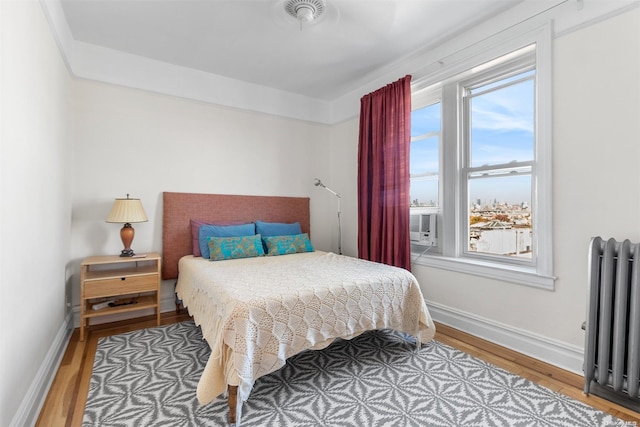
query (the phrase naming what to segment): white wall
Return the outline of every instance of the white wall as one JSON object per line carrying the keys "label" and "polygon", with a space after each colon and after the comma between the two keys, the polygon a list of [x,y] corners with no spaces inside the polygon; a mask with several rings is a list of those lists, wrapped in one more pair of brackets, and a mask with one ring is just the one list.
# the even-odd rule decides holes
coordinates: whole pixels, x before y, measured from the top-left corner
{"label": "white wall", "polygon": [[554,67],[554,221],[557,291],[563,297],[555,304],[559,311],[566,306],[565,318],[570,319],[570,325],[546,321],[540,325],[545,330],[556,330],[559,338],[581,344],[584,336],[577,326],[585,319],[585,305],[571,305],[575,299],[586,304],[587,264],[587,246],[592,236],[640,241],[640,169],[638,165],[640,161],[640,8],[625,14],[560,38],[555,44]]}
{"label": "white wall", "polygon": [[[337,246],[331,239],[330,225],[321,220],[331,213],[330,195],[313,186],[313,177],[328,180],[329,138],[330,130],[328,126],[263,114],[238,110],[100,83],[79,80],[74,83],[74,116],[76,120],[74,149],[71,256],[73,264],[73,305],[79,302],[79,262],[84,257],[97,254],[118,254],[123,247],[118,233],[121,225],[104,223],[115,197],[140,197],[149,218],[147,223],[133,224],[136,232],[132,247],[137,252],[162,251],[162,191],[311,197],[312,242],[320,250],[336,250]],[[173,288],[172,283],[164,283],[163,298],[172,298]]]}
{"label": "white wall", "polygon": [[[542,345],[557,346],[556,350],[572,352],[578,356],[583,346],[584,334],[580,327],[586,314],[587,250],[590,237],[598,235],[640,242],[640,39],[640,9],[635,9],[557,38],[553,43],[554,55],[553,75],[554,95],[553,161],[554,241],[556,288],[553,292],[454,272],[414,265],[413,271],[420,282],[427,300],[445,322],[454,318],[480,323],[533,340]],[[337,159],[351,158],[357,147],[357,118],[333,128],[332,175],[351,180],[349,165],[337,163]],[[347,229],[357,229],[357,211],[350,211],[343,217]],[[493,338],[489,331],[467,324],[472,332]],[[578,372],[582,368],[575,357],[564,366]],[[355,196],[355,188],[348,184],[349,194]],[[517,350],[529,352],[525,345]],[[513,346],[515,341],[508,341],[504,343]]]}
{"label": "white wall", "polygon": [[69,256],[70,215],[71,197],[69,182],[71,163],[70,79],[51,34],[39,4],[32,1],[1,1],[0,5],[1,61],[0,103],[1,107],[0,184],[1,215],[0,230],[0,329],[0,425],[5,426],[30,421],[29,404],[38,404],[47,385],[38,383],[38,374],[55,364],[55,342],[65,341],[65,291],[68,274],[66,267]]}

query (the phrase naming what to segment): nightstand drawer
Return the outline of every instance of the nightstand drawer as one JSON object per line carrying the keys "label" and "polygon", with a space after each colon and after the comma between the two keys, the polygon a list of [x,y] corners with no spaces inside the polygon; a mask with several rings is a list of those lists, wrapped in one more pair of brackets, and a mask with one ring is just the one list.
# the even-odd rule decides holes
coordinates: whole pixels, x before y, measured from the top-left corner
{"label": "nightstand drawer", "polygon": [[159,278],[158,275],[146,275],[142,276],[131,276],[118,278],[89,281],[85,281],[84,292],[84,298],[93,298],[106,297],[134,293],[153,291],[158,291]]}

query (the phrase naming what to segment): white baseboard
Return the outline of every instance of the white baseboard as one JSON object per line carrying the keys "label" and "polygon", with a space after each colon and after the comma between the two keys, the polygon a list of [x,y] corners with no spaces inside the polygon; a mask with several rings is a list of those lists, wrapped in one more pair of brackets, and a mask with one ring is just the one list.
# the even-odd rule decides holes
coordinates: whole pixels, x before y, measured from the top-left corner
{"label": "white baseboard", "polygon": [[45,357],[28,390],[10,424],[11,427],[21,427],[34,426],[37,421],[39,414],[62,359],[73,331],[72,324],[73,312],[69,312],[59,329],[50,348]]}
{"label": "white baseboard", "polygon": [[427,301],[427,305],[434,321],[438,322],[510,349],[561,368],[583,376],[583,356],[584,352],[582,348],[558,341],[523,330],[442,305],[434,302]]}

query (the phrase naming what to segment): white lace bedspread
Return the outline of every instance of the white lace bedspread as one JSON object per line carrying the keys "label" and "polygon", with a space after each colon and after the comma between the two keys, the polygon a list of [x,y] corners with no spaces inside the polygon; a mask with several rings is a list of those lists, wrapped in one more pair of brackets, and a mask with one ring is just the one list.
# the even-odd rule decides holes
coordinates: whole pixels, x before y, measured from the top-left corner
{"label": "white lace bedspread", "polygon": [[201,403],[208,403],[226,390],[227,384],[238,385],[238,403],[237,419],[239,423],[242,404],[248,398],[255,380],[284,366],[286,359],[306,349],[327,347],[335,338],[352,338],[367,330],[390,328],[413,335],[421,344],[430,341],[434,336],[435,328],[415,277],[406,270],[350,257],[317,251],[309,253],[220,261],[184,256],[179,263],[179,276],[176,291],[202,331],[212,350],[211,356],[199,381],[197,396]]}

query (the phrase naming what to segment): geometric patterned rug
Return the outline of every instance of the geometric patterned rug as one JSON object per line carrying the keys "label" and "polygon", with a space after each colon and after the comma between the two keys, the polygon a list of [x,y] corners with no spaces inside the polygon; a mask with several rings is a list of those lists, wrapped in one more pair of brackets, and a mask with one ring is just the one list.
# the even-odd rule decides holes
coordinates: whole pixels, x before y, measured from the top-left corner
{"label": "geometric patterned rug", "polygon": [[[585,427],[628,426],[626,422],[436,341],[425,344],[418,349],[410,337],[390,330],[379,330],[365,333],[351,340],[338,340],[323,350],[303,352],[289,359],[282,369],[257,380],[243,409],[242,427],[316,426],[354,427],[371,426],[506,426]],[[211,352],[198,327],[189,321],[101,338],[98,343],[82,427],[160,426],[165,427],[226,426],[228,418],[227,400],[221,397],[202,407],[196,400],[196,385]]]}

